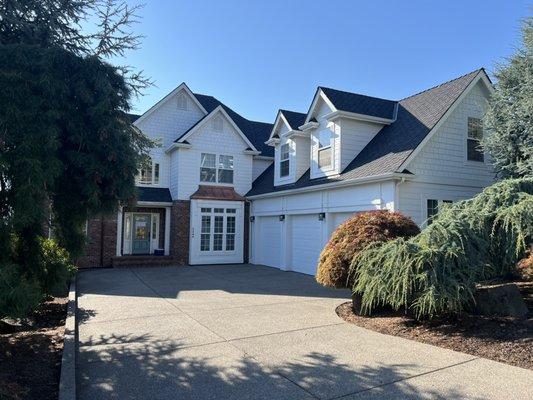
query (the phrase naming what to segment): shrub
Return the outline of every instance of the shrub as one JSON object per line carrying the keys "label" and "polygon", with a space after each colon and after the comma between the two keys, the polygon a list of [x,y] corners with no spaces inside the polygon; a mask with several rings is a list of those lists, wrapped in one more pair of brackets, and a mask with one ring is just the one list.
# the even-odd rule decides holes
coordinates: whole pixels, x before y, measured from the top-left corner
{"label": "shrub", "polygon": [[507,274],[523,256],[533,237],[533,179],[502,181],[486,189],[473,199],[457,203],[443,210],[434,221],[417,236],[408,240],[397,239],[382,245],[373,245],[364,250],[352,263],[351,270],[356,279],[353,291],[362,295],[362,313],[369,314],[379,305],[390,305],[395,309],[404,308],[412,311],[416,318],[429,318],[435,315],[458,314],[472,301],[477,282]]}
{"label": "shrub", "polygon": [[320,256],[316,277],[317,282],[325,286],[338,288],[351,287],[353,283],[348,273],[351,260],[371,243],[382,242],[399,237],[407,238],[419,234],[419,228],[411,219],[399,213],[385,210],[379,210],[359,213],[342,224],[335,230]]}
{"label": "shrub", "polygon": [[68,287],[70,279],[74,274],[76,270],[75,265],[70,261],[70,257],[68,252],[57,244],[56,240],[50,239],[40,239],[43,269],[42,267],[43,275],[40,280],[42,290],[45,295],[58,296],[64,295]]}
{"label": "shrub", "polygon": [[30,312],[37,307],[43,296],[40,288],[38,284],[35,280],[31,280],[21,274],[20,267],[14,264],[5,264],[0,266],[0,320],[5,317],[18,318],[24,317]]}

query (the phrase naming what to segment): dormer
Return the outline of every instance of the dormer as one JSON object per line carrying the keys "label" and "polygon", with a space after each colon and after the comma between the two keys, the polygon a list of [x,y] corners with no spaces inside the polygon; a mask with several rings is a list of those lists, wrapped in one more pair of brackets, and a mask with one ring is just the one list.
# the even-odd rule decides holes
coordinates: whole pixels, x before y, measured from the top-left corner
{"label": "dormer", "polygon": [[305,172],[309,167],[309,156],[310,152],[309,137],[298,128],[304,122],[306,115],[302,113],[284,110],[279,110],[268,141],[264,143],[270,146],[274,147],[274,185],[278,186],[296,182]]}
{"label": "dormer", "polygon": [[310,135],[310,179],[339,175],[346,167],[384,126],[391,124],[395,120],[397,111],[397,102],[323,87],[319,87],[314,98],[304,124],[299,128]]}

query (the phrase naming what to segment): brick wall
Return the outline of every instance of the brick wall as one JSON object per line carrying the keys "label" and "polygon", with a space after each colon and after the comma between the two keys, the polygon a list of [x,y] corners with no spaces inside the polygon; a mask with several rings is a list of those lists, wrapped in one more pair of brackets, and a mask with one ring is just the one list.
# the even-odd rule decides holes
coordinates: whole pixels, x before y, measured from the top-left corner
{"label": "brick wall", "polygon": [[87,229],[87,242],[84,247],[83,254],[76,262],[79,268],[102,267],[106,267],[111,266],[112,257],[116,254],[117,219],[115,214],[109,215],[100,215],[88,220]]}
{"label": "brick wall", "polygon": [[170,250],[170,255],[174,257],[177,263],[185,265],[189,263],[189,241],[190,219],[190,200],[179,200],[173,202],[171,211]]}

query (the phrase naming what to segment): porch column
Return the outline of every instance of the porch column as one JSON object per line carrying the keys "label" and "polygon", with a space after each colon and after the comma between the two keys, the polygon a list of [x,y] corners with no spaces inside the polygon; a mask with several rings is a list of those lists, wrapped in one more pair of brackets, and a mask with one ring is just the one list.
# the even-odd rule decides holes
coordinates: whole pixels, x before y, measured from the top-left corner
{"label": "porch column", "polygon": [[171,207],[165,207],[165,217],[164,248],[164,253],[165,255],[169,255],[170,243],[170,233],[171,213]]}
{"label": "porch column", "polygon": [[123,210],[121,206],[120,206],[118,211],[117,214],[117,224],[116,245],[116,256],[121,256],[121,250],[122,236],[123,230],[122,226],[123,216]]}

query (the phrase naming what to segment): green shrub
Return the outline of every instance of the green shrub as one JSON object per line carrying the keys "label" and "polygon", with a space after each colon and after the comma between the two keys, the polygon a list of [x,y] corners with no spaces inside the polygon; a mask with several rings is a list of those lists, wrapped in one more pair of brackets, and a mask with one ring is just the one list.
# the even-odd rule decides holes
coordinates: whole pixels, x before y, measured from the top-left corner
{"label": "green shrub", "polygon": [[[69,281],[77,269],[70,261],[68,252],[59,246],[53,239],[41,239],[39,241],[39,263],[38,268],[33,268],[29,271],[12,261],[3,260],[0,266],[0,319],[5,317],[20,318],[27,316],[40,302],[46,296],[61,296],[67,293]],[[16,241],[16,237],[10,240]]]}
{"label": "green shrub", "polygon": [[383,242],[399,237],[407,238],[419,234],[419,228],[411,219],[399,213],[385,210],[362,212],[357,214],[342,224],[335,230],[320,256],[316,277],[317,282],[325,286],[338,288],[351,287],[353,283],[348,273],[351,261],[362,250],[372,243]]}
{"label": "green shrub", "polygon": [[412,311],[417,318],[429,318],[436,315],[457,314],[472,302],[477,283],[483,280],[507,274],[524,255],[528,244],[533,240],[533,179],[523,179],[500,182],[486,189],[473,199],[457,203],[443,210],[434,221],[417,236],[408,240],[397,239],[381,245],[373,245],[364,250],[352,263],[351,270],[356,279],[353,291],[362,295],[362,312],[369,315],[378,306],[389,305],[396,309],[404,308]]}
{"label": "green shrub", "polygon": [[41,247],[42,261],[42,276],[40,280],[41,285],[44,295],[60,296],[66,293],[70,279],[75,274],[76,268],[74,264],[70,261],[70,257],[67,251],[58,245],[56,241],[52,239],[41,239],[40,243]]}

